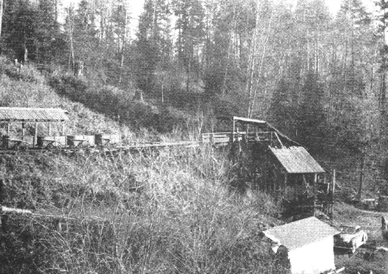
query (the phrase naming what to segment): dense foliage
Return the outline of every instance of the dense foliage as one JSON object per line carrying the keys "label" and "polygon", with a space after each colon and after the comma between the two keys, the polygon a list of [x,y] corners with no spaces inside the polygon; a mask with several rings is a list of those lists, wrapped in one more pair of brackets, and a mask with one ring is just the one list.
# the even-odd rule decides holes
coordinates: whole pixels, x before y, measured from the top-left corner
{"label": "dense foliage", "polygon": [[[4,1],[4,9],[1,45],[2,52],[20,62],[33,61],[51,73],[53,65],[60,65],[74,71],[76,76],[83,76],[95,83],[91,90],[101,83],[124,89],[110,101],[123,101],[127,92],[139,99],[144,95],[155,100],[152,104],[165,109],[172,106],[187,109],[188,104],[194,110],[205,115],[240,115],[265,119],[271,121],[283,131],[313,149],[341,144],[346,149],[364,150],[370,141],[377,138],[385,139],[386,88],[385,79],[386,68],[385,17],[368,11],[360,0],[344,0],[337,14],[330,14],[323,0],[299,0],[294,8],[284,2],[258,1],[146,0],[143,12],[139,18],[137,30],[133,33],[134,20],[131,16],[131,3],[125,0],[107,1],[83,0],[64,9],[57,1],[41,1],[20,0],[16,1]],[[55,80],[61,90],[77,81],[59,77]],[[376,8],[384,11],[384,0]],[[220,107],[219,102],[230,104],[228,108]],[[145,126],[159,127],[146,122]],[[100,90],[96,96],[104,96]]]}
{"label": "dense foliage", "polygon": [[[386,81],[388,47],[386,43],[387,4],[385,0],[378,1],[373,12],[365,7],[360,0],[343,0],[338,14],[330,14],[324,0],[298,0],[295,6],[283,1],[253,0],[146,0],[135,30],[130,0],[82,0],[65,8],[58,0],[0,0],[0,105],[23,107],[59,107],[69,111],[68,133],[92,134],[103,132],[122,133],[127,140],[172,138],[161,133],[173,133],[176,138],[196,138],[201,131],[217,130],[215,117],[236,115],[267,120],[315,154],[327,171],[336,167],[339,192],[337,197],[342,200],[354,199],[360,185],[374,195],[379,191],[387,191],[388,167],[385,152],[388,148],[387,99]],[[0,272],[15,273],[281,273],[283,269],[268,251],[269,246],[259,241],[258,226],[267,225],[276,217],[277,207],[270,198],[259,192],[240,195],[230,189],[233,169],[224,154],[207,147],[184,150],[147,151],[145,155],[119,155],[115,158],[81,153],[68,156],[54,154],[5,156],[0,158],[0,171],[5,183],[4,205],[35,210],[42,215],[14,216],[7,223],[12,233],[0,231]],[[59,229],[58,224],[44,218],[48,214],[67,216],[65,229]]]}

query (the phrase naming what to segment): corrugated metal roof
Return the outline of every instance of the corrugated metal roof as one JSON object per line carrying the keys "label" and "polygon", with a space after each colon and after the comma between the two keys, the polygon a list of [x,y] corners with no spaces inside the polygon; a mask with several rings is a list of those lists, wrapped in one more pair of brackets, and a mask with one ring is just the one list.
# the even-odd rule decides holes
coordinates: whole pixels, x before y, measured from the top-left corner
{"label": "corrugated metal roof", "polygon": [[268,238],[277,243],[284,246],[289,250],[292,250],[318,241],[327,237],[337,235],[335,234],[341,233],[336,229],[314,217],[311,217],[304,219],[290,223],[267,230],[263,232]]}
{"label": "corrugated metal roof", "polygon": [[286,169],[287,173],[293,174],[298,173],[324,173],[324,170],[307,151],[304,147],[299,147],[294,146],[287,148],[269,148],[272,152],[279,161],[284,168]]}
{"label": "corrugated metal roof", "polygon": [[0,121],[4,121],[8,122],[11,121],[34,122],[58,122],[68,120],[65,110],[60,109],[48,108],[24,108],[14,107],[16,108],[10,107],[0,107]]}

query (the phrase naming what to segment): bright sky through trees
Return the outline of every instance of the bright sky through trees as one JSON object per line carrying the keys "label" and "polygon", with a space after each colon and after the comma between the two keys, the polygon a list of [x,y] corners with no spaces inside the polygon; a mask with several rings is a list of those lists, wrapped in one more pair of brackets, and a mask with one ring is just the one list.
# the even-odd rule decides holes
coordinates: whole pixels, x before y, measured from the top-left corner
{"label": "bright sky through trees", "polygon": [[[132,15],[134,19],[137,19],[143,10],[144,0],[131,0],[130,3],[131,3],[132,11]],[[342,1],[338,0],[325,0],[329,8],[332,13],[336,13],[340,7]],[[374,6],[373,1],[374,0],[363,0],[363,2],[368,8]],[[80,0],[62,0],[62,3],[66,6],[70,4],[71,2],[76,3],[80,2],[78,1]],[[292,1],[297,2],[297,0],[290,0]]]}

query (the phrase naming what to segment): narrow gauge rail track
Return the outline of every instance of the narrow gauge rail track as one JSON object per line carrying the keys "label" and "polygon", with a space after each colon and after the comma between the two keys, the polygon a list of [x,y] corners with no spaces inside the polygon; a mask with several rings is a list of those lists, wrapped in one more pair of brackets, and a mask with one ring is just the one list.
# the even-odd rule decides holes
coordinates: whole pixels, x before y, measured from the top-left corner
{"label": "narrow gauge rail track", "polygon": [[[2,138],[2,144],[0,147],[0,154],[13,154],[21,152],[32,153],[39,153],[49,151],[61,151],[66,153],[70,153],[87,150],[94,152],[106,153],[113,152],[128,152],[171,147],[197,147],[203,144],[208,144],[220,146],[225,146],[229,144],[231,140],[231,133],[203,133],[199,141],[187,141],[165,142],[147,142],[143,143],[135,142],[127,142],[123,141],[120,135],[80,135],[74,136],[38,137],[37,142],[30,138],[12,138],[7,136]],[[237,140],[241,140],[243,135],[241,133]]]}

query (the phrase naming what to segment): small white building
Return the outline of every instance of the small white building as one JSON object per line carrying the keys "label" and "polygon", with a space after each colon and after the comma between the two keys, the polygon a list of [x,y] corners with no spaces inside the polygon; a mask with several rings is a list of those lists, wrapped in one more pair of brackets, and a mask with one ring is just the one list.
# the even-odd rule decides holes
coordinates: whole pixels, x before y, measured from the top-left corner
{"label": "small white building", "polygon": [[314,217],[311,217],[304,219],[269,229],[262,233],[273,242],[273,252],[277,252],[278,247],[283,246],[288,250],[288,258],[290,262],[292,274],[318,274],[335,269],[334,258],[334,240],[333,236],[339,233],[339,231],[327,224]]}

